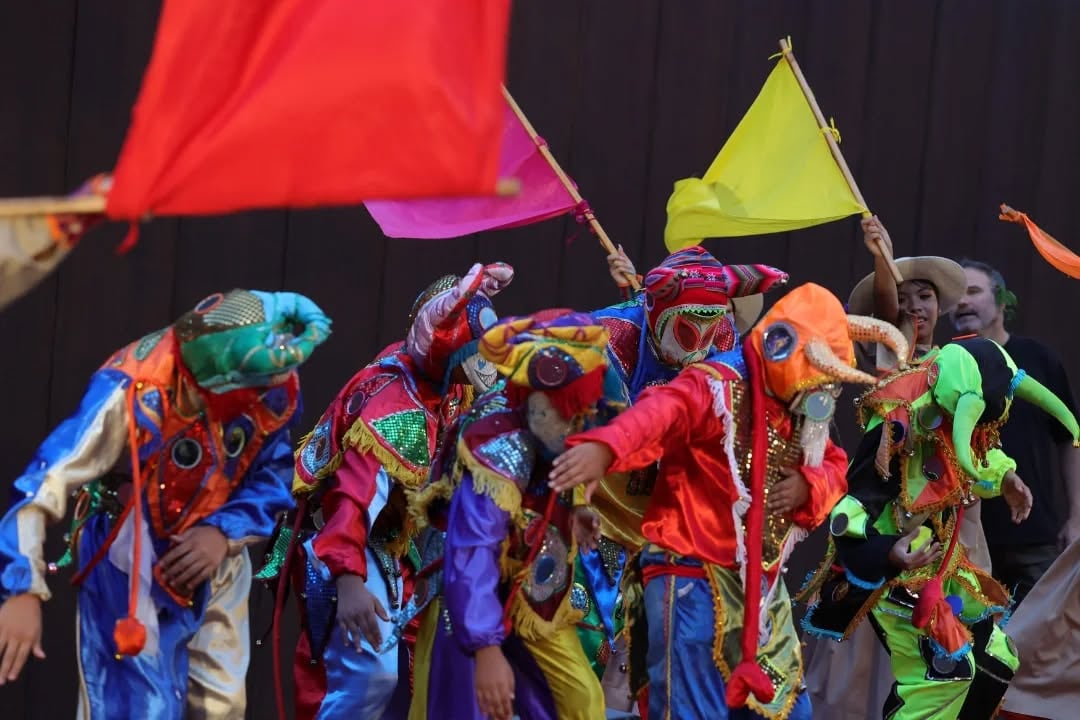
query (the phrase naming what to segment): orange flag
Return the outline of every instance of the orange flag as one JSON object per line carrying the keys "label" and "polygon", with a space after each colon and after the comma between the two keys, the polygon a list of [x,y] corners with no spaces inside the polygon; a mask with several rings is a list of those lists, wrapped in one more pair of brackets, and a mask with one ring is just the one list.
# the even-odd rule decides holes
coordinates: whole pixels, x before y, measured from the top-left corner
{"label": "orange flag", "polygon": [[1038,227],[1026,214],[1015,210],[1006,204],[1002,204],[999,219],[1024,225],[1036,249],[1048,263],[1065,274],[1073,278],[1080,279],[1080,257],[1074,253],[1050,235]]}

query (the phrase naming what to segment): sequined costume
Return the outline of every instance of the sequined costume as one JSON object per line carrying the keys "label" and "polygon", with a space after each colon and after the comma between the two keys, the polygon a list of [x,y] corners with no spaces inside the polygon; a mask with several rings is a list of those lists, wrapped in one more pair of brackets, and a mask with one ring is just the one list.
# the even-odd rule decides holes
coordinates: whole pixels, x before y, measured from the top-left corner
{"label": "sequined costume", "polygon": [[[477,375],[476,340],[496,319],[490,298],[512,279],[512,269],[500,263],[486,267],[476,264],[464,278],[451,275],[438,280],[416,299],[406,342],[391,346],[347,383],[297,450],[295,492],[306,500],[296,543],[300,554],[291,578],[300,600],[302,633],[293,663],[297,719],[403,716],[409,705],[409,682],[399,683],[399,677],[408,678],[409,656],[406,646],[397,642],[409,618],[401,619],[422,561],[407,514],[406,491],[416,490],[425,481],[443,429],[464,409],[473,389],[451,381],[452,372],[466,362],[466,373],[483,389],[491,384]],[[337,579],[343,575],[358,575],[391,617],[379,622],[383,643],[376,649],[366,640],[360,653],[336,621]]]}
{"label": "sequined costume", "polygon": [[[998,624],[1011,601],[1005,588],[968,560],[956,532],[965,506],[976,498],[1000,495],[1004,478],[1016,464],[1001,451],[996,429],[1005,421],[1014,394],[1037,404],[1058,418],[1077,438],[1077,422],[1061,402],[1016,366],[1001,347],[986,338],[956,341],[933,352],[919,365],[890,375],[859,399],[860,419],[866,432],[849,472],[850,491],[832,511],[830,551],[821,569],[813,576],[804,592],[815,599],[803,623],[809,632],[839,640],[848,637],[866,616],[890,655],[895,683],[882,711],[887,718],[959,717],[968,720],[993,718],[1018,662],[1014,647]],[[903,572],[888,560],[899,538],[920,527],[919,543],[937,539],[945,550],[938,561]]]}
{"label": "sequined costume", "polygon": [[[708,352],[732,350],[761,311],[762,293],[786,284],[787,274],[765,265],[724,265],[699,246],[675,252],[645,276],[642,291],[625,302],[596,311],[594,315],[609,332],[608,361],[620,381],[623,402],[633,403],[644,389],[671,381],[685,364],[699,360]],[[589,601],[586,615],[579,627],[581,639],[596,672],[602,677],[613,652],[621,653],[623,643],[615,641],[623,629],[623,607],[619,589],[626,560],[645,545],[639,527],[656,474],[654,466],[608,476],[592,499],[601,521],[600,553],[583,552],[576,569],[575,588]],[[612,705],[618,699],[623,709],[631,708],[624,698],[609,698]],[[625,672],[626,660],[620,656],[616,672]],[[606,686],[620,680],[609,673]]]}
{"label": "sequined costume", "polygon": [[[15,480],[16,499],[0,523],[0,594],[4,599],[26,592],[48,599],[41,548],[47,522],[63,519],[69,495],[77,493],[70,546],[78,590],[79,717],[89,719],[215,717],[242,717],[247,664],[246,619],[249,563],[245,546],[271,535],[277,514],[290,508],[291,446],[288,430],[300,407],[297,368],[329,334],[329,321],[309,299],[293,294],[237,290],[207,298],[172,325],[119,350],[92,377],[79,409],[47,438],[22,476]],[[214,576],[189,595],[169,585],[156,561],[168,551],[174,537],[195,526],[216,527],[228,540],[229,552]],[[205,619],[233,632],[216,639],[222,651],[211,658],[195,638]],[[188,709],[189,671],[196,701]],[[188,643],[196,645],[189,664]]]}
{"label": "sequined costume", "polygon": [[480,349],[506,379],[479,399],[463,419],[449,469],[429,497],[449,497],[443,587],[432,650],[427,703],[420,708],[415,698],[411,716],[464,720],[482,719],[475,690],[476,652],[498,646],[514,672],[514,713],[523,720],[591,720],[605,716],[603,694],[576,635],[575,623],[581,619],[584,599],[572,586],[576,550],[571,535],[572,493],[554,494],[546,484],[551,461],[572,426],[600,421],[618,406],[597,405],[604,391],[606,331],[590,316],[559,310],[502,321],[483,336]]}
{"label": "sequined costume", "polygon": [[[847,318],[838,299],[819,286],[805,285],[793,290],[766,314],[742,347],[685,368],[673,382],[645,391],[634,406],[606,426],[568,438],[569,447],[593,441],[606,444],[616,458],[608,471],[626,471],[663,461],[641,528],[648,543],[639,560],[643,598],[630,604],[632,660],[648,669],[650,719],[703,717],[724,719],[750,701],[746,717],[811,718],[809,701],[801,686],[801,659],[789,602],[780,572],[795,543],[826,518],[831,507],[845,492],[845,453],[827,438],[839,382],[873,382],[873,378],[853,369],[854,354],[851,337],[872,332],[902,347],[903,338],[891,327],[868,318]],[[808,482],[808,499],[787,518],[765,515],[764,504],[769,489],[780,480],[783,468],[797,468]]]}

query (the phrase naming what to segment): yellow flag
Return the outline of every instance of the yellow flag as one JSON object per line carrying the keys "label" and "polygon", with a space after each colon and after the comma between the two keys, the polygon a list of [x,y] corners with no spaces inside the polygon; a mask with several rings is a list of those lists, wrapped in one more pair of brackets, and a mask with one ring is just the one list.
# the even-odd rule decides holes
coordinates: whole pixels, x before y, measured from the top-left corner
{"label": "yellow flag", "polygon": [[703,177],[678,180],[667,205],[666,247],[672,252],[699,243],[702,238],[755,235],[801,229],[867,211],[854,196],[828,146],[828,142],[788,62],[781,57],[758,96]]}

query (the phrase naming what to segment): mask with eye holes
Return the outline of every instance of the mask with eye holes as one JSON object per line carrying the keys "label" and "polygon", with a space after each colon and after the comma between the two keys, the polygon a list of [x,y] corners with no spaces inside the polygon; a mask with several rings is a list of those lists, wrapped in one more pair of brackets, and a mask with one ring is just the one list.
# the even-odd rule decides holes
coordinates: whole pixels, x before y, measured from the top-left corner
{"label": "mask with eye holes", "polygon": [[702,360],[715,348],[721,351],[731,350],[735,345],[738,337],[730,307],[731,299],[756,295],[786,283],[788,276],[780,270],[764,265],[724,265],[701,247],[691,247],[672,254],[644,278],[645,302],[649,332],[662,361],[671,366],[685,366]]}

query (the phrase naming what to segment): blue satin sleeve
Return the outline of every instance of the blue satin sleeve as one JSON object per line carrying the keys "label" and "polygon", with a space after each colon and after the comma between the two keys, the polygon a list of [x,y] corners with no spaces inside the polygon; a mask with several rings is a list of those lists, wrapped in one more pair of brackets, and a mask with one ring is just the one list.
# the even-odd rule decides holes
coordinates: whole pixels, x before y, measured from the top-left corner
{"label": "blue satin sleeve", "polygon": [[464,651],[471,654],[482,648],[501,644],[505,638],[502,607],[499,596],[501,551],[508,532],[509,514],[498,507],[490,497],[474,492],[471,474],[466,471],[450,505],[444,558],[444,597],[451,621],[453,635]]}
{"label": "blue satin sleeve", "polygon": [[[43,513],[45,520],[60,520],[66,512],[66,502],[72,491],[93,480],[111,468],[123,449],[126,439],[126,426],[112,421],[118,414],[122,422],[124,390],[130,382],[128,375],[110,370],[101,370],[94,374],[76,412],[57,426],[44,441],[23,473],[14,481],[7,510],[0,520],[0,599],[31,591],[48,593],[43,586],[41,548],[44,538],[44,522],[20,512],[32,505]],[[23,543],[20,547],[20,529]]]}
{"label": "blue satin sleeve", "polygon": [[269,437],[240,483],[222,506],[201,523],[217,528],[232,542],[241,542],[269,537],[273,534],[278,515],[295,507],[291,491],[294,461],[289,428],[278,431]]}

